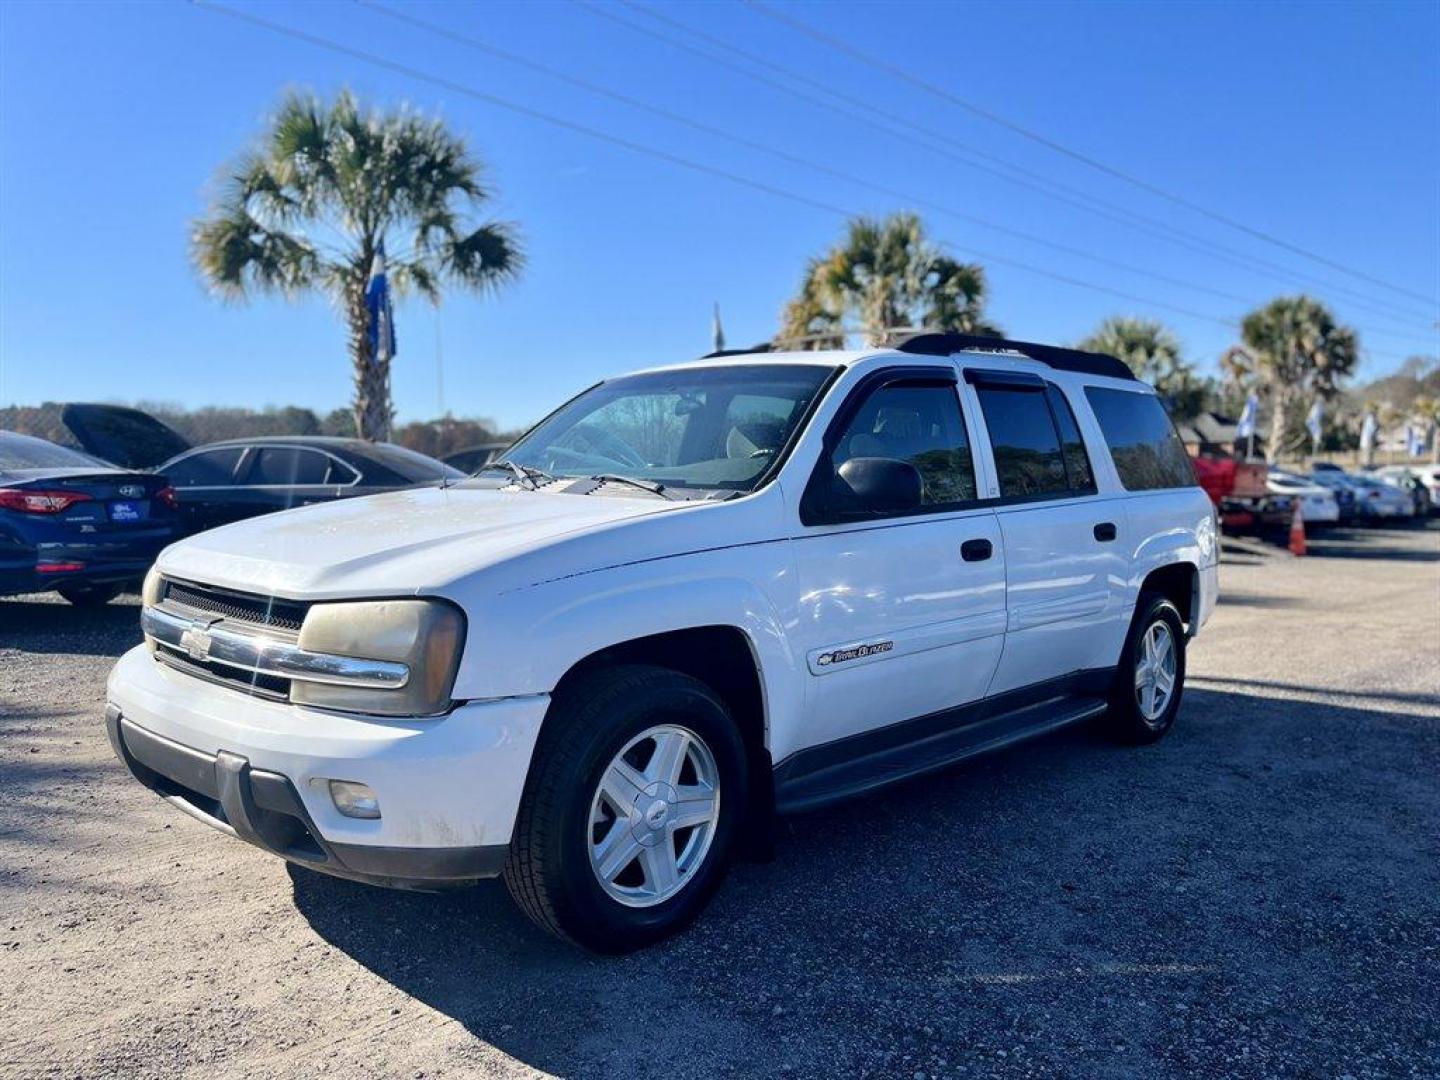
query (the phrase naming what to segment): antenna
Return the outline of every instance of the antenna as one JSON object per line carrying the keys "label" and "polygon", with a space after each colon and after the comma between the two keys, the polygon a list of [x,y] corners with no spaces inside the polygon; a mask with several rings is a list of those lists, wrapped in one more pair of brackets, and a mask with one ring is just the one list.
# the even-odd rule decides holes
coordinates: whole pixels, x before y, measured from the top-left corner
{"label": "antenna", "polygon": [[[439,437],[437,451],[444,451],[447,416],[445,405],[443,356],[440,310],[439,302],[434,304],[434,323],[436,370],[437,408],[439,415]],[[442,459],[438,452],[436,456],[441,463],[440,490],[446,490],[449,485],[449,478]]]}

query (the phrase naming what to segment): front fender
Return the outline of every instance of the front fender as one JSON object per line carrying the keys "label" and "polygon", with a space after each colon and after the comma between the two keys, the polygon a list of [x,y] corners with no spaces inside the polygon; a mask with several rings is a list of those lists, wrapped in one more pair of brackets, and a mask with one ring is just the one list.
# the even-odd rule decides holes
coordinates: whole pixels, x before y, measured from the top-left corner
{"label": "front fender", "polygon": [[754,544],[736,548],[667,558],[544,582],[464,605],[470,613],[469,636],[455,686],[456,699],[476,700],[550,693],[573,665],[602,649],[655,634],[709,626],[731,626],[744,633],[758,667],[765,705],[767,738],[773,724],[799,715],[803,681],[785,629],[793,575],[784,544]]}

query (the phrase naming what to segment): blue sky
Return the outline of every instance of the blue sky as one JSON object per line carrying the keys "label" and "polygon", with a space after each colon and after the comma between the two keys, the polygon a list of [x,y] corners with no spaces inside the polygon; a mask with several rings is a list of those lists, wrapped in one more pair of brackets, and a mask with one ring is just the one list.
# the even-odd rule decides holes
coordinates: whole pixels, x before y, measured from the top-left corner
{"label": "blue sky", "polygon": [[[452,293],[438,312],[416,300],[399,308],[395,401],[402,420],[450,410],[520,426],[603,374],[695,356],[708,348],[711,303],[718,301],[732,345],[768,338],[806,260],[837,238],[841,220],[829,212],[653,159],[186,3],[0,4],[0,402],[157,399],[191,405],[345,405],[351,387],[341,322],[324,299],[225,304],[206,295],[186,260],[188,224],[205,209],[217,171],[253,138],[284,89],[352,90],[371,103],[410,104],[448,120],[484,159],[499,196],[489,213],[521,225],[530,262],[523,281],[491,299]],[[1418,4],[798,4],[783,9],[904,66],[921,78],[1126,172],[1355,270],[1433,298],[1440,283],[1440,5]],[[1361,374],[1375,377],[1413,353],[1437,353],[1436,306],[1308,261],[1127,185],[840,54],[738,3],[656,5],[658,12],[761,55],[781,70],[802,74],[997,158],[1242,253],[1243,268],[1044,196],[766,86],[568,3],[411,4],[406,10],[456,31],[922,201],[1145,270],[1144,275],[1054,250],[922,207],[934,234],[988,265],[993,315],[1014,337],[1072,343],[1110,313],[1158,315],[1176,330],[1194,361],[1208,369],[1235,334],[1222,323],[1275,295],[1305,289],[1331,302],[1370,350]],[[853,212],[883,213],[907,202],[607,101],[347,2],[236,4],[242,9],[569,120]],[[1001,257],[1144,299],[1119,299],[995,260]],[[633,9],[611,8],[630,21],[663,29]]]}

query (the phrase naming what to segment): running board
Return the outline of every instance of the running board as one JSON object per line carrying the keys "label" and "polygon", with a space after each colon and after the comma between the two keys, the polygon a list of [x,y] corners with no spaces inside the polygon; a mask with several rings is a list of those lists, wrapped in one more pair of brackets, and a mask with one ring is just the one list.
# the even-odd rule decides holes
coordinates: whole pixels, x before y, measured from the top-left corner
{"label": "running board", "polygon": [[775,773],[777,813],[791,813],[809,810],[947,767],[964,760],[1069,726],[1105,712],[1109,705],[1103,697],[1071,694],[1054,696],[1003,712],[993,712],[994,704],[985,701],[801,751],[782,763]]}

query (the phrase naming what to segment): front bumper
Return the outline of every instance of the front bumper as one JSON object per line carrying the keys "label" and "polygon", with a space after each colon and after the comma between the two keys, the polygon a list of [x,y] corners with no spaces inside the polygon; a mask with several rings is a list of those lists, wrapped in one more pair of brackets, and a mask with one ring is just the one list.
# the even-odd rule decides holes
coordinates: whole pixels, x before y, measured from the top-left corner
{"label": "front bumper", "polygon": [[[139,781],[194,818],[289,860],[335,875],[393,887],[439,889],[497,875],[503,865],[536,736],[549,698],[545,696],[463,704],[444,717],[418,720],[354,716],[267,700],[207,683],[161,665],[141,645],[123,656],[109,680],[106,725],[116,754]],[[328,779],[364,782],[378,795],[382,818],[370,821],[341,816],[329,796]]]}

